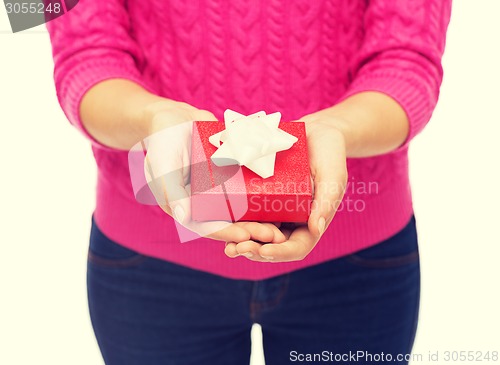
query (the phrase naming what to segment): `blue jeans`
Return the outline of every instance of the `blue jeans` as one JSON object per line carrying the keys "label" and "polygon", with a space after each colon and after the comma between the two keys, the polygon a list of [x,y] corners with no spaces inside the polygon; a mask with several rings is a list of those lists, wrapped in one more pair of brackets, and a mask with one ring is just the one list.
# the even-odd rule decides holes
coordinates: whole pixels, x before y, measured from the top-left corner
{"label": "blue jeans", "polygon": [[241,365],[249,363],[251,343],[250,333],[253,322],[262,325],[264,353],[267,365],[298,363],[302,359],[316,359],[315,363],[366,364],[384,363],[407,364],[403,357],[411,352],[417,325],[420,287],[419,257],[415,221],[412,217],[408,225],[393,237],[372,247],[347,256],[283,275],[260,281],[236,280],[222,277],[141,255],[111,241],[93,224],[90,243],[88,266],[88,293],[91,318],[98,343],[106,365]]}

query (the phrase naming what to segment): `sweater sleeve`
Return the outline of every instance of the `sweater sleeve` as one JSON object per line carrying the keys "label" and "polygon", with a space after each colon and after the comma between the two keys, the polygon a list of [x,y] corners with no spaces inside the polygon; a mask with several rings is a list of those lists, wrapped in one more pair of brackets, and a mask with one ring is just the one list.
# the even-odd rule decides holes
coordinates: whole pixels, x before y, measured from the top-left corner
{"label": "sweater sleeve", "polygon": [[85,135],[96,145],[102,147],[85,129],[80,118],[79,109],[82,98],[89,89],[96,84],[107,79],[116,78],[121,78],[133,81],[148,89],[141,76],[140,67],[143,61],[141,50],[130,35],[130,19],[124,4],[125,0],[80,0],[77,6],[66,14],[46,24],[51,39],[54,64],[54,78],[58,100],[69,121]]}
{"label": "sweater sleeve", "polygon": [[406,141],[400,148],[405,147],[413,137],[421,131],[430,119],[437,102],[443,75],[441,60],[444,50],[446,33],[451,11],[451,0],[420,0],[402,1],[370,0],[365,16],[365,34],[362,46],[355,58],[352,68],[352,81],[342,99],[364,91],[376,91],[386,94],[398,102],[405,111],[410,123],[410,130]]}

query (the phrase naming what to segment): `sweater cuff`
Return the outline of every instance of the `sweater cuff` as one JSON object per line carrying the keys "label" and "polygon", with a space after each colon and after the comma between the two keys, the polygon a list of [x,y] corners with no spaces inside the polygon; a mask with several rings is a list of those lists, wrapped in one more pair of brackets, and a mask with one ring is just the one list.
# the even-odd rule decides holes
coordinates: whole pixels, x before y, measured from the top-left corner
{"label": "sweater cuff", "polygon": [[105,149],[116,150],[99,142],[85,129],[80,116],[80,105],[83,97],[88,90],[98,83],[110,79],[126,79],[135,82],[152,93],[152,88],[143,80],[138,70],[118,59],[108,58],[101,58],[86,61],[76,65],[67,73],[62,81],[60,90],[58,94],[58,98],[64,111],[70,123],[74,126],[90,140],[94,146]]}
{"label": "sweater cuff", "polygon": [[404,109],[409,121],[409,132],[405,141],[394,152],[401,150],[407,147],[409,143],[425,126],[430,119],[434,105],[431,91],[418,81],[400,74],[401,73],[385,72],[366,75],[356,78],[339,101],[340,102],[349,97],[362,92],[366,92],[370,91],[383,93],[396,101]]}

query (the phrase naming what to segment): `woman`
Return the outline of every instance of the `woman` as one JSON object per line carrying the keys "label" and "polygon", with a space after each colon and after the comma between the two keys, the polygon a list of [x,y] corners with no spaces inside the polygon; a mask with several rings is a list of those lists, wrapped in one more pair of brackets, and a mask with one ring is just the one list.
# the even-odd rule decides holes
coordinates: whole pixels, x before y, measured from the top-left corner
{"label": "woman", "polygon": [[[187,2],[173,0],[158,2],[81,0],[73,10],[48,24],[55,62],[55,80],[59,100],[69,120],[91,140],[98,168],[97,199],[90,240],[88,278],[90,314],[105,364],[232,364],[249,363],[251,325],[261,323],[267,365],[292,363],[309,355],[322,362],[346,362],[347,354],[359,351],[358,363],[372,363],[374,355],[387,354],[385,360],[404,365],[412,348],[418,316],[419,290],[418,248],[408,176],[407,145],[429,120],[437,101],[442,75],[441,62],[452,1],[420,0],[409,2],[370,0],[270,1],[266,2],[206,0]],[[280,111],[284,120],[305,120],[315,198],[307,225],[293,227],[254,222],[214,226],[192,222],[188,199],[172,199],[177,194],[188,198],[188,171],[161,187],[158,207],[141,204],[135,197],[128,170],[128,150],[145,138],[170,127],[182,136],[190,120],[220,120],[226,107],[248,115],[259,110]],[[180,166],[189,148],[163,153],[159,143],[148,147],[151,169],[161,171],[164,163]],[[207,237],[182,244],[173,217],[184,226]],[[187,135],[176,139],[175,147],[188,145]]]}

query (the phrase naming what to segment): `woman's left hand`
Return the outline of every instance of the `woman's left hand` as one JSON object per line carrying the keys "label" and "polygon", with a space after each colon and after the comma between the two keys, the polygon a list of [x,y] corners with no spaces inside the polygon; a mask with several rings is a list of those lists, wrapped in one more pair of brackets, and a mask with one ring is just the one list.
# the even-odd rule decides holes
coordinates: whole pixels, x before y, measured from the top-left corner
{"label": "woman's left hand", "polygon": [[306,122],[306,129],[311,173],[314,189],[314,197],[309,218],[307,224],[291,227],[282,224],[281,229],[288,239],[282,243],[261,244],[253,241],[247,241],[236,243],[227,243],[225,253],[230,257],[235,257],[241,255],[255,261],[284,262],[302,260],[311,252],[331,222],[342,199],[347,182],[346,153],[345,141],[342,132],[336,128],[330,118],[326,120],[322,117],[320,112],[301,118],[300,121]]}

